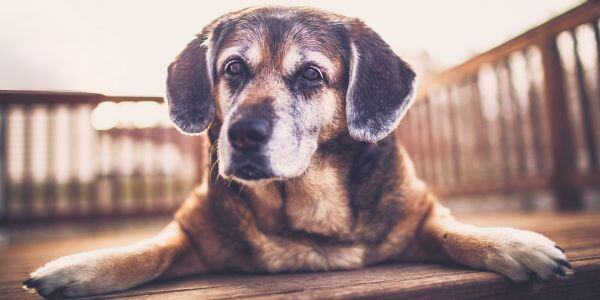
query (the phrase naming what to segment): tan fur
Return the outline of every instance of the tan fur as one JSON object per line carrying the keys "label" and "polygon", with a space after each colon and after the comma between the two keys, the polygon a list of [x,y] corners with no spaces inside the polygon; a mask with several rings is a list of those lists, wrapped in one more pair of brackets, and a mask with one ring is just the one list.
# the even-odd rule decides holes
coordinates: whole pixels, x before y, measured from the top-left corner
{"label": "tan fur", "polygon": [[248,191],[252,194],[249,198],[250,205],[255,214],[257,221],[257,226],[263,231],[270,233],[277,233],[282,229],[284,218],[283,210],[284,208],[284,204],[277,187],[275,183],[271,183],[259,186],[252,186],[248,187]]}
{"label": "tan fur", "polygon": [[349,200],[336,169],[331,166],[324,163],[313,163],[303,176],[296,180],[291,180],[286,183],[287,198],[286,201],[286,214],[292,228],[312,233],[316,233],[326,235],[335,235],[342,236],[350,233],[350,221],[351,215],[348,204]]}

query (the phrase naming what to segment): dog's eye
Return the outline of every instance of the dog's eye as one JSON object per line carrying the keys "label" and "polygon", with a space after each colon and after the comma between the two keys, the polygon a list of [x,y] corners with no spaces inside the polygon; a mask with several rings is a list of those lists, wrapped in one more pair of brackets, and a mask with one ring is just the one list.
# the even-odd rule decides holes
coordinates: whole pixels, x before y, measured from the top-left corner
{"label": "dog's eye", "polygon": [[310,66],[303,71],[302,76],[304,78],[310,81],[316,81],[322,79],[322,75],[320,71],[316,67]]}
{"label": "dog's eye", "polygon": [[228,74],[234,76],[241,74],[243,70],[243,66],[241,62],[236,60],[233,60],[226,65],[225,69]]}

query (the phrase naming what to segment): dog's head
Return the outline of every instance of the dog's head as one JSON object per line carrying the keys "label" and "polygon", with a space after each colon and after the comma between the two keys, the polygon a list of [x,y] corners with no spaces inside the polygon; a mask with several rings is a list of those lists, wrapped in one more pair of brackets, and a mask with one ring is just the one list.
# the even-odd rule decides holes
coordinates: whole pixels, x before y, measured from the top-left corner
{"label": "dog's head", "polygon": [[321,144],[341,134],[347,134],[359,141],[374,142],[383,138],[393,131],[412,101],[414,73],[390,48],[379,36],[360,21],[312,9],[311,8],[253,8],[225,15],[206,27],[183,51],[168,68],[167,91],[171,118],[182,131],[191,134],[201,133],[214,121],[221,125],[218,146],[219,168],[221,175],[245,182],[267,179],[285,179],[301,175],[310,164],[311,158]]}

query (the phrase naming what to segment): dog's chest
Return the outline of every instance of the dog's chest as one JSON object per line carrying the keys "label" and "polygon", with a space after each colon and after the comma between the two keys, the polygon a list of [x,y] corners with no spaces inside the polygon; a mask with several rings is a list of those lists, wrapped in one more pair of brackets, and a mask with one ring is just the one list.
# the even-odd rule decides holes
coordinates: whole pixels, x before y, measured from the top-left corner
{"label": "dog's chest", "polygon": [[319,234],[327,236],[338,236],[348,234],[350,230],[351,217],[351,213],[345,186],[340,182],[336,170],[328,166],[323,166],[316,168],[311,168],[298,180],[291,182],[286,182],[285,187],[285,213],[289,226],[294,230],[302,231]]}
{"label": "dog's chest", "polygon": [[288,230],[305,232],[327,236],[337,237],[350,234],[351,214],[346,188],[342,183],[334,168],[327,166],[311,167],[302,177],[284,183],[284,192],[276,183],[251,188],[252,198],[251,202],[256,221],[260,229],[268,233],[276,233],[286,226]]}
{"label": "dog's chest", "polygon": [[334,169],[326,167],[312,169],[305,173],[303,177],[293,181],[285,183],[285,191],[282,196],[275,185],[254,189],[253,209],[256,215],[256,221],[262,233],[253,237],[251,243],[258,248],[256,252],[260,256],[260,260],[265,268],[272,271],[281,269],[314,270],[326,270],[344,268],[353,268],[362,266],[365,249],[363,245],[355,244],[336,245],[332,243],[321,244],[315,241],[290,237],[284,238],[276,234],[277,228],[281,228],[283,221],[287,224],[288,230],[330,236],[332,241],[338,237],[350,234],[351,214],[345,188],[341,183]]}

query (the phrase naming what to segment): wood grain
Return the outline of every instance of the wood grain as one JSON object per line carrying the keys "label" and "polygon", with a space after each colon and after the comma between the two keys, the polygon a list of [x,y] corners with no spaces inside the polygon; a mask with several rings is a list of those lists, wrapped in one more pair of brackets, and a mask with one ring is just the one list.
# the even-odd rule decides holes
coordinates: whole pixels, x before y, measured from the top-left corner
{"label": "wood grain", "polygon": [[[566,250],[577,273],[568,279],[537,287],[530,285],[515,285],[503,277],[494,273],[472,270],[456,265],[445,266],[422,264],[389,264],[358,270],[337,272],[261,275],[226,274],[197,276],[174,280],[151,283],[129,291],[94,297],[103,299],[118,298],[151,299],[210,299],[255,298],[275,299],[290,298],[306,299],[311,298],[336,298],[341,299],[354,298],[459,299],[510,299],[519,298],[542,299],[592,299],[600,296],[600,213],[570,214],[545,214],[527,215],[521,214],[467,215],[457,217],[463,221],[483,226],[510,226],[538,231],[558,242]],[[152,235],[163,224],[155,224],[143,229],[132,228],[67,238],[58,238],[40,242],[26,241],[8,245],[0,249],[0,299],[37,299],[36,295],[26,293],[19,285],[27,273],[43,263],[55,257],[76,252],[105,247],[124,245]]]}

